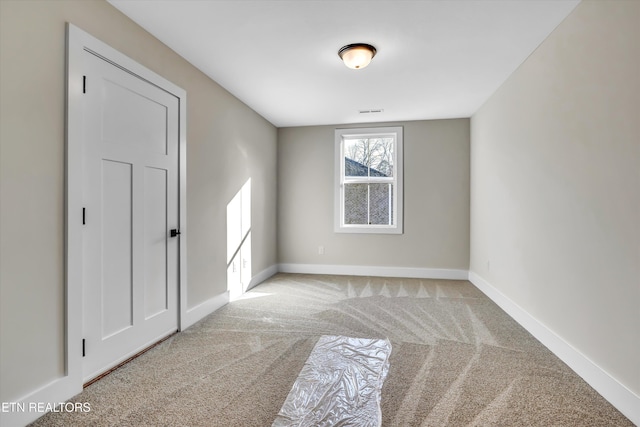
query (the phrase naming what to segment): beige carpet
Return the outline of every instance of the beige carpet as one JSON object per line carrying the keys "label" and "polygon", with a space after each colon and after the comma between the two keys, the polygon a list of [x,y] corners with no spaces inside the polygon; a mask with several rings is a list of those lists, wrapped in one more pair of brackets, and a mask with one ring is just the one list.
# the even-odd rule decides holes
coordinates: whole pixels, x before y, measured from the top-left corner
{"label": "beige carpet", "polygon": [[72,401],[91,403],[91,412],[46,414],[33,425],[40,426],[270,426],[319,336],[328,334],[367,338],[389,338],[393,347],[388,375],[382,390],[381,408],[384,426],[627,426],[634,425],[470,283],[457,281],[278,274],[250,292],[242,299],[228,305],[87,388]]}

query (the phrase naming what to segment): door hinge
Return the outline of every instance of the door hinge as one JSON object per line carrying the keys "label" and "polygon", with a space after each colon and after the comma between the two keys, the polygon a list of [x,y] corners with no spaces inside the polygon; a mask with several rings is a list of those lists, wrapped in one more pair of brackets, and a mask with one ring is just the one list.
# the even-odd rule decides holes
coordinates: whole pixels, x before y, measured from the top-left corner
{"label": "door hinge", "polygon": [[83,92],[81,93],[85,94],[86,92],[86,76],[83,76]]}
{"label": "door hinge", "polygon": [[86,208],[83,207],[82,210],[82,224],[85,225],[86,223]]}
{"label": "door hinge", "polygon": [[82,357],[85,357],[85,339],[82,339]]}

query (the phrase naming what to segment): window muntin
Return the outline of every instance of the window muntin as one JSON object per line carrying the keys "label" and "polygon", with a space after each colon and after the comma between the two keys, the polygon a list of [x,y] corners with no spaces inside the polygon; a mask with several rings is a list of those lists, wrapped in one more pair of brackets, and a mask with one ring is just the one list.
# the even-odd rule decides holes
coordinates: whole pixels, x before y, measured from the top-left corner
{"label": "window muntin", "polygon": [[388,128],[348,129],[336,130],[336,223],[335,228],[337,232],[372,233],[402,233],[402,172],[402,127]]}

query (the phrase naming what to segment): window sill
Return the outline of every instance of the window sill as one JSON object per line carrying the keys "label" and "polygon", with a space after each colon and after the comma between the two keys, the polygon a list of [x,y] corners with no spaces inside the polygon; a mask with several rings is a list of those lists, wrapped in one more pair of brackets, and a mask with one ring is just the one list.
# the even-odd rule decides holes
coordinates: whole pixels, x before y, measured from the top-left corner
{"label": "window sill", "polygon": [[342,226],[340,227],[335,227],[334,232],[344,234],[392,234],[399,235],[403,234],[403,230],[399,227],[395,227],[381,226],[378,227],[374,226]]}

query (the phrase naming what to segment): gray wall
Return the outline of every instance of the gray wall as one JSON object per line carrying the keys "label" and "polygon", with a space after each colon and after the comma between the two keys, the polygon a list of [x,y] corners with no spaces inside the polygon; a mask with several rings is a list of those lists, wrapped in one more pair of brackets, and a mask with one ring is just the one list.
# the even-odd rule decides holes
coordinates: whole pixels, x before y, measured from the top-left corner
{"label": "gray wall", "polygon": [[0,235],[0,401],[12,401],[64,375],[64,232],[65,22],[71,22],[178,85],[187,91],[188,184],[188,306],[192,307],[226,291],[226,205],[250,176],[253,189],[253,271],[257,272],[276,264],[276,130],[273,126],[104,1],[24,1],[2,0],[0,4]]}
{"label": "gray wall", "polygon": [[[280,263],[402,267],[425,268],[468,269],[469,242],[469,119],[455,119],[453,120],[419,121],[395,123],[378,123],[373,126],[393,126],[400,125],[404,127],[404,235],[375,235],[334,233],[334,130],[339,126],[324,126],[281,128],[278,134],[278,256]],[[325,255],[318,255],[319,245],[325,246]],[[360,127],[372,127],[370,123]]]}
{"label": "gray wall", "polygon": [[636,394],[640,394],[640,51],[637,44],[640,39],[640,2],[622,1],[584,1],[571,14],[471,119],[471,269]]}

